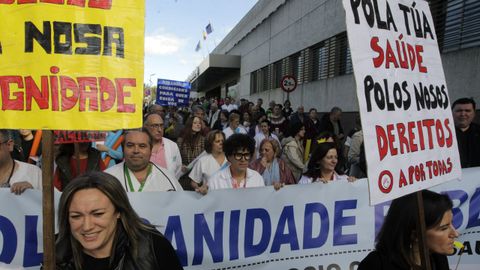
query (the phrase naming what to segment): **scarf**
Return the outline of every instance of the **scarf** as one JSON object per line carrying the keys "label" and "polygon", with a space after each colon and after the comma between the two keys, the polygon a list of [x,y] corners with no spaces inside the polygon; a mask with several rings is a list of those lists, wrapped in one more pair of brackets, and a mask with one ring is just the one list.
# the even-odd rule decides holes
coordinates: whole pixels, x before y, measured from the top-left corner
{"label": "scarf", "polygon": [[276,157],[274,159],[270,167],[271,168],[266,168],[262,175],[263,178],[266,186],[273,185],[273,182],[280,182],[280,171],[279,164]]}

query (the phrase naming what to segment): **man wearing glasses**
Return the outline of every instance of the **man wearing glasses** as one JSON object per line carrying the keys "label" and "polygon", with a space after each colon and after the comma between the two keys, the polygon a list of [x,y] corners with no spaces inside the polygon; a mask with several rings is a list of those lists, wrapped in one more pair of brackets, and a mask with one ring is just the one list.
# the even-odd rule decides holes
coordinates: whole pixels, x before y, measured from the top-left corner
{"label": "man wearing glasses", "polygon": [[41,170],[37,167],[27,163],[14,160],[11,156],[11,152],[13,151],[14,144],[10,130],[0,129],[0,188],[10,188],[11,192],[18,195],[22,193],[27,189],[41,189],[41,179],[42,181]]}
{"label": "man wearing glasses", "polygon": [[265,186],[262,176],[257,172],[248,168],[249,163],[254,153],[255,147],[255,141],[247,135],[243,134],[233,134],[224,142],[223,146],[225,154],[230,165],[213,175],[208,181],[208,189],[236,189]]}
{"label": "man wearing glasses", "polygon": [[161,167],[167,169],[174,175],[178,178],[182,175],[182,161],[179,149],[176,143],[164,137],[164,123],[163,119],[158,113],[153,113],[146,116],[144,125],[153,139],[153,146],[150,160]]}

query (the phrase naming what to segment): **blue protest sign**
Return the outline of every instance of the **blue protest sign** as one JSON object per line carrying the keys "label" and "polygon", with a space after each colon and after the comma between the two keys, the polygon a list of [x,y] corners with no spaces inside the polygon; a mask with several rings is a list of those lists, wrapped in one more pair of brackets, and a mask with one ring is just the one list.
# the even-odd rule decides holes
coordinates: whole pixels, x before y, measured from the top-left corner
{"label": "blue protest sign", "polygon": [[157,85],[157,89],[156,104],[164,106],[170,106],[185,107],[189,105],[189,100],[191,85],[189,82],[162,79],[158,79]]}

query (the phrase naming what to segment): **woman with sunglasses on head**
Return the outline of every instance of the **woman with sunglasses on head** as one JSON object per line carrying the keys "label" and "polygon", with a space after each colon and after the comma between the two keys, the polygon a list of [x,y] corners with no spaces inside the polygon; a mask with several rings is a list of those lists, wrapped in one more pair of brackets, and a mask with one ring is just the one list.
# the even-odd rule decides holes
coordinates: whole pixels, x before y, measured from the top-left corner
{"label": "woman with sunglasses on head", "polygon": [[223,148],[228,161],[230,162],[230,165],[221,170],[208,179],[208,189],[235,189],[265,186],[264,181],[261,175],[257,172],[248,168],[249,163],[254,153],[255,147],[255,141],[247,135],[243,134],[232,134],[223,144]]}
{"label": "woman with sunglasses on head", "polygon": [[[379,233],[376,238],[375,250],[369,253],[367,257],[363,259],[357,270],[400,270],[421,269],[421,261],[419,243],[417,236],[417,231],[418,209],[416,201],[416,194],[412,193],[396,199],[392,201],[386,217]],[[444,194],[440,194],[427,190],[421,190],[422,194],[426,229],[426,247],[428,251],[431,266],[431,269],[438,270],[449,270],[449,264],[446,255],[451,255],[454,251],[454,241],[459,235],[453,225],[452,202],[448,196]]]}

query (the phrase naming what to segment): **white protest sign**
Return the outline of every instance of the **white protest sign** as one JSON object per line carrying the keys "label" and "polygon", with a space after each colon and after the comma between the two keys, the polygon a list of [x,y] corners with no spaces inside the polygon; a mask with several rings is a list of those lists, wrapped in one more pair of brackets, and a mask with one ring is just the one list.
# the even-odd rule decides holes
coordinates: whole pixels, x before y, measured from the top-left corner
{"label": "white protest sign", "polygon": [[454,179],[462,177],[455,131],[450,107],[450,103],[432,18],[427,1],[399,0],[343,0],[346,16],[347,30],[355,75],[368,167],[370,203],[375,204],[389,200]]}

